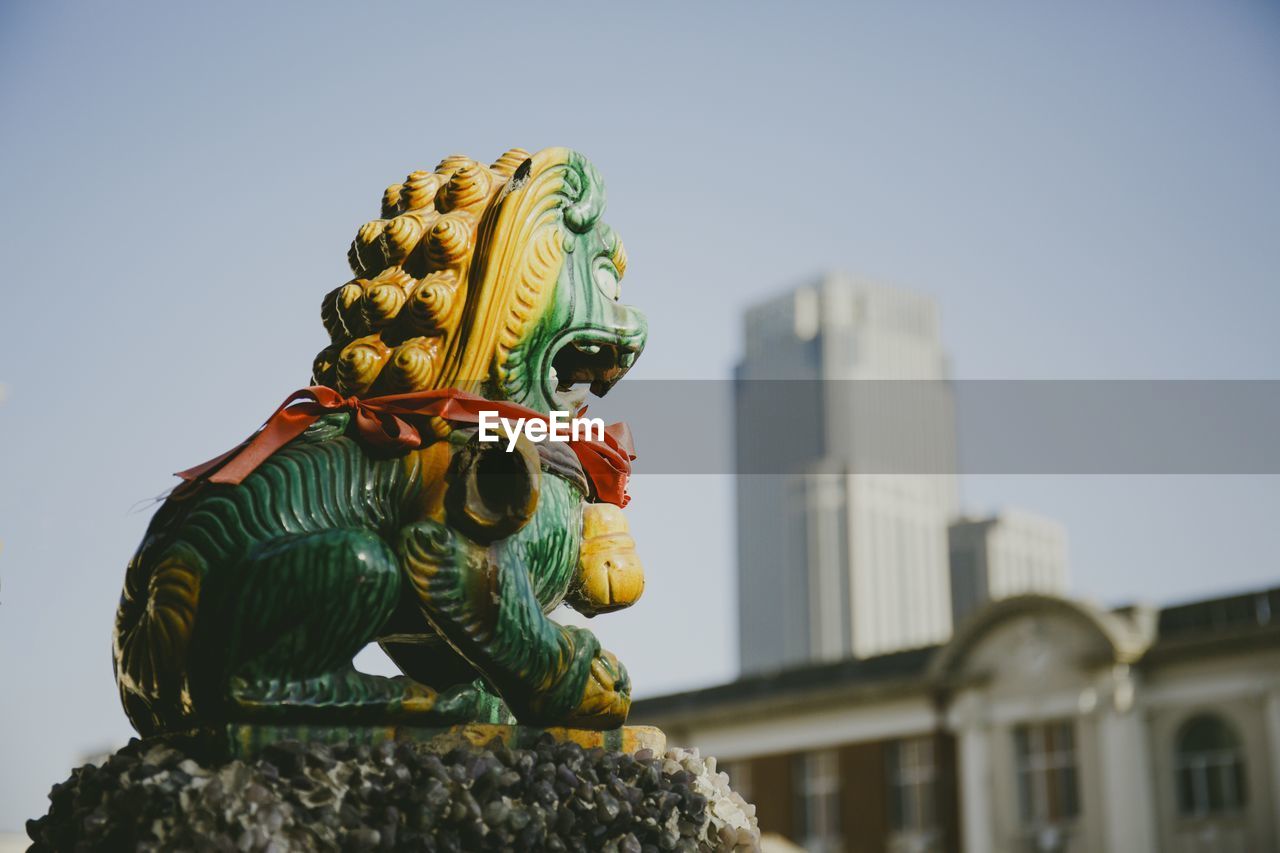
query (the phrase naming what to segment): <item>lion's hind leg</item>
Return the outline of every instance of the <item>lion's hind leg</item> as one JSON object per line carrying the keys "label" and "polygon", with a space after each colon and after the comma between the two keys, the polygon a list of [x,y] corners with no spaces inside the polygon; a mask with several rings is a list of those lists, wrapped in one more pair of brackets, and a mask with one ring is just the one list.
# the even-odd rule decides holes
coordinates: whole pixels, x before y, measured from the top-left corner
{"label": "lion's hind leg", "polygon": [[442,695],[407,678],[368,675],[355,670],[351,659],[373,639],[392,611],[400,594],[401,574],[396,556],[376,532],[355,527],[281,536],[260,545],[204,589],[198,618],[200,683],[212,704],[221,706],[227,719],[372,719],[413,715],[452,716]]}

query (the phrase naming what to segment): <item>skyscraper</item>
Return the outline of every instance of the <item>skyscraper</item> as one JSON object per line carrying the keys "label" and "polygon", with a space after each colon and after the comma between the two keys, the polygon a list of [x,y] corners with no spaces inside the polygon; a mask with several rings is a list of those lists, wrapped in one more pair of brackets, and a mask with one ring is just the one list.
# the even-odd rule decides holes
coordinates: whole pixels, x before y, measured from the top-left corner
{"label": "skyscraper", "polygon": [[940,342],[936,305],[926,297],[840,275],[831,275],[749,309],[746,316],[745,353],[738,367],[737,480],[740,663],[745,673],[812,661],[867,656],[944,641],[952,632],[947,530],[957,505],[954,475],[955,439],[947,357]]}
{"label": "skyscraper", "polygon": [[949,535],[953,620],[957,626],[972,612],[989,601],[1026,593],[1066,595],[1068,583],[1067,541],[1065,528],[1058,522],[1022,511],[1006,510],[987,518],[960,518],[951,525]]}

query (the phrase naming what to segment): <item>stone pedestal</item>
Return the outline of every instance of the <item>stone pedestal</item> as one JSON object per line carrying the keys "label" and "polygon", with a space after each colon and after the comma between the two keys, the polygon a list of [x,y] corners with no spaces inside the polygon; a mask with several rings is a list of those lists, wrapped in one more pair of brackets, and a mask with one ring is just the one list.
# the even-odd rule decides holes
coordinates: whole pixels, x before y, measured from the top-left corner
{"label": "stone pedestal", "polygon": [[387,849],[435,850],[669,851],[759,850],[759,836],[753,808],[734,792],[712,758],[665,746],[665,735],[652,727],[628,727],[606,732],[473,724],[447,728],[232,725],[179,736],[134,741],[98,766],[86,765],[52,790],[50,813],[27,824],[35,850],[91,849],[362,850]]}

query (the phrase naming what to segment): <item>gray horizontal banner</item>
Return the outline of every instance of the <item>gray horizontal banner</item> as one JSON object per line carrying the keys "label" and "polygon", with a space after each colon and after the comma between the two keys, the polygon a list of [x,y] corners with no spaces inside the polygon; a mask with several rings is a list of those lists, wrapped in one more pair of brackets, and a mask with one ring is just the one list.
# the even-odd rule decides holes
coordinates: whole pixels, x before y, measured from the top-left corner
{"label": "gray horizontal banner", "polygon": [[962,381],[628,380],[622,382],[603,400],[592,399],[589,415],[629,422],[637,449],[636,474],[789,474],[805,472],[891,474],[1280,474],[1280,380],[1200,381],[1041,381],[969,380]]}

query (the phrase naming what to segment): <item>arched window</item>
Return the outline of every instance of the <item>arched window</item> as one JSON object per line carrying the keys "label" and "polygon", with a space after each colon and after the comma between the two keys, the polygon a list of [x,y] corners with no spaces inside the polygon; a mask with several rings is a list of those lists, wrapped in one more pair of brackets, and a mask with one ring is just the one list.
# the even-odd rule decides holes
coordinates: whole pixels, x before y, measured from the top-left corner
{"label": "arched window", "polygon": [[1178,809],[1182,816],[1201,817],[1240,810],[1246,802],[1244,760],[1240,740],[1233,727],[1217,714],[1201,714],[1191,718],[1182,726],[1177,737],[1175,758],[1177,779]]}

